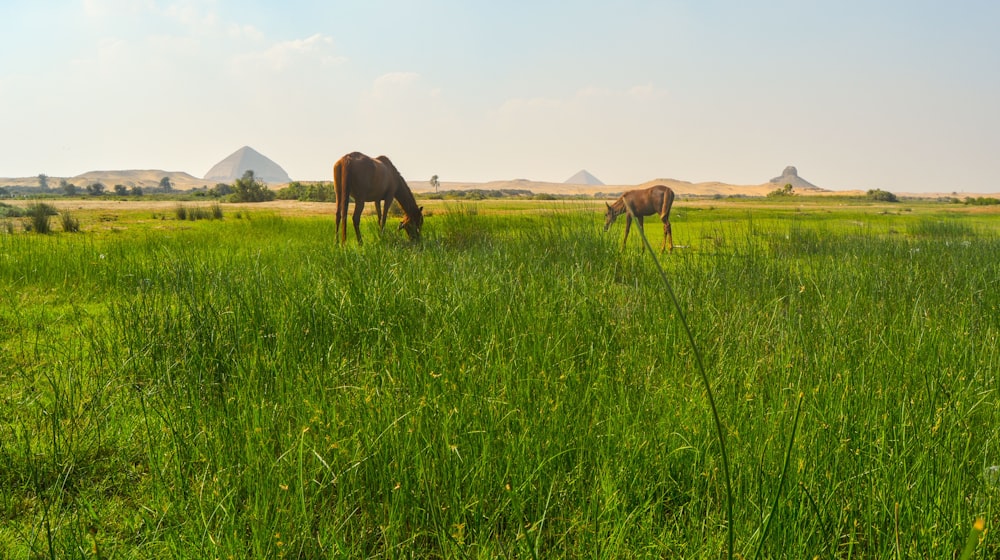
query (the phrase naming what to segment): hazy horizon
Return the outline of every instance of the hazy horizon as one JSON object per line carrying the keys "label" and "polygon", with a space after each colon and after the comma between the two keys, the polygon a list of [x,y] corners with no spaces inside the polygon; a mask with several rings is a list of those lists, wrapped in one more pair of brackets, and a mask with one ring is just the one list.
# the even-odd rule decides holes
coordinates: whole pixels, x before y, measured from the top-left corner
{"label": "hazy horizon", "polygon": [[216,163],[246,144],[280,164],[294,180],[329,180],[333,162],[349,151],[389,155],[408,179],[477,182],[519,178],[559,183],[584,168],[606,184],[636,184],[662,176],[693,182],[764,183],[792,164],[807,181],[826,189],[878,188],[904,192],[1000,192],[1000,39],[995,32],[1000,3],[907,1],[806,3],[789,0],[747,3],[732,1],[517,2],[483,3],[454,0],[343,3],[210,0],[86,0],[43,3],[14,0],[0,5],[5,31],[0,37],[0,177],[69,177],[96,170],[159,169],[201,177]]}

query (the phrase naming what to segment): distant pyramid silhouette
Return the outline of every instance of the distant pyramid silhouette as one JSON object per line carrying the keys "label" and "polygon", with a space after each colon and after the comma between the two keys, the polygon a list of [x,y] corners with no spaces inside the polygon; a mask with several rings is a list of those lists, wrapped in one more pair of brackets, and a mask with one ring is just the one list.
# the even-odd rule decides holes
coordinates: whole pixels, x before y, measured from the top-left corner
{"label": "distant pyramid silhouette", "polygon": [[769,182],[779,186],[783,186],[787,184],[791,184],[793,188],[803,190],[823,190],[802,178],[798,175],[796,167],[792,166],[787,166],[783,171],[781,176],[772,178]]}
{"label": "distant pyramid silhouette", "polygon": [[244,146],[212,167],[204,176],[205,181],[222,182],[231,182],[241,178],[247,170],[252,170],[256,178],[267,183],[287,183],[292,181],[283,168],[270,159],[248,146]]}
{"label": "distant pyramid silhouette", "polygon": [[581,170],[564,182],[566,184],[586,185],[597,186],[602,186],[605,184],[586,170]]}

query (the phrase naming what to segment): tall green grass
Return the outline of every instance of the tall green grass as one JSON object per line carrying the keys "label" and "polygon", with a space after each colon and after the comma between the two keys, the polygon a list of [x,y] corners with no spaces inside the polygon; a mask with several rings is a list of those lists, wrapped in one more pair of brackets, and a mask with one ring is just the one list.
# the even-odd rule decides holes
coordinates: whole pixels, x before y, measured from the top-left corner
{"label": "tall green grass", "polygon": [[[0,235],[2,362],[0,366],[0,557],[207,557],[720,557],[726,549],[726,506],[720,451],[703,389],[678,317],[637,240],[620,251],[620,228],[604,235],[596,213],[554,205],[536,213],[493,214],[470,205],[428,217],[421,245],[364,223],[366,245],[335,246],[332,221],[258,216],[183,230],[122,235]],[[661,260],[705,359],[731,456],[735,552],[748,557],[957,556],[977,516],[986,520],[978,555],[996,556],[997,491],[987,469],[997,464],[1000,291],[999,238],[984,227],[952,244],[908,231],[918,218],[858,227],[856,217],[786,216],[777,212],[681,209],[673,223],[679,249]]]}

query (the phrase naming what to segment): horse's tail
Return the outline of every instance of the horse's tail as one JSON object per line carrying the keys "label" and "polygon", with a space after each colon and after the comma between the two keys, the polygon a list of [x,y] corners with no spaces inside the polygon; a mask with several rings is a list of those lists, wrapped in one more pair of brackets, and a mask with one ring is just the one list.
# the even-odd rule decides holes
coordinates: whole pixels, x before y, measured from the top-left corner
{"label": "horse's tail", "polygon": [[342,158],[335,164],[334,175],[335,187],[338,204],[342,201],[342,196],[346,194],[348,189],[348,180],[349,162],[346,158]]}
{"label": "horse's tail", "polygon": [[663,202],[662,215],[664,218],[668,218],[673,203],[675,198],[675,194],[673,190],[669,187],[665,187],[664,199]]}
{"label": "horse's tail", "polygon": [[337,239],[343,243],[346,239],[346,229],[347,213],[349,198],[350,158],[345,156],[336,162],[334,169],[334,176],[336,199],[336,225],[337,229],[336,234]]}

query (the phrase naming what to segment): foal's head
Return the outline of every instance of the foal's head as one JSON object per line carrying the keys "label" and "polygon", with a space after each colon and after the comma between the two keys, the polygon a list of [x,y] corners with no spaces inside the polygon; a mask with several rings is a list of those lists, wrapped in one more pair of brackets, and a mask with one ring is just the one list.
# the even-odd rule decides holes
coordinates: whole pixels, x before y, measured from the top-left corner
{"label": "foal's head", "polygon": [[423,216],[422,214],[423,206],[417,208],[414,216],[406,214],[399,225],[399,229],[403,229],[411,240],[419,240],[423,222]]}
{"label": "foal's head", "polygon": [[606,204],[607,208],[605,216],[605,220],[604,231],[607,231],[619,215],[625,212],[624,204],[620,199],[613,204]]}

